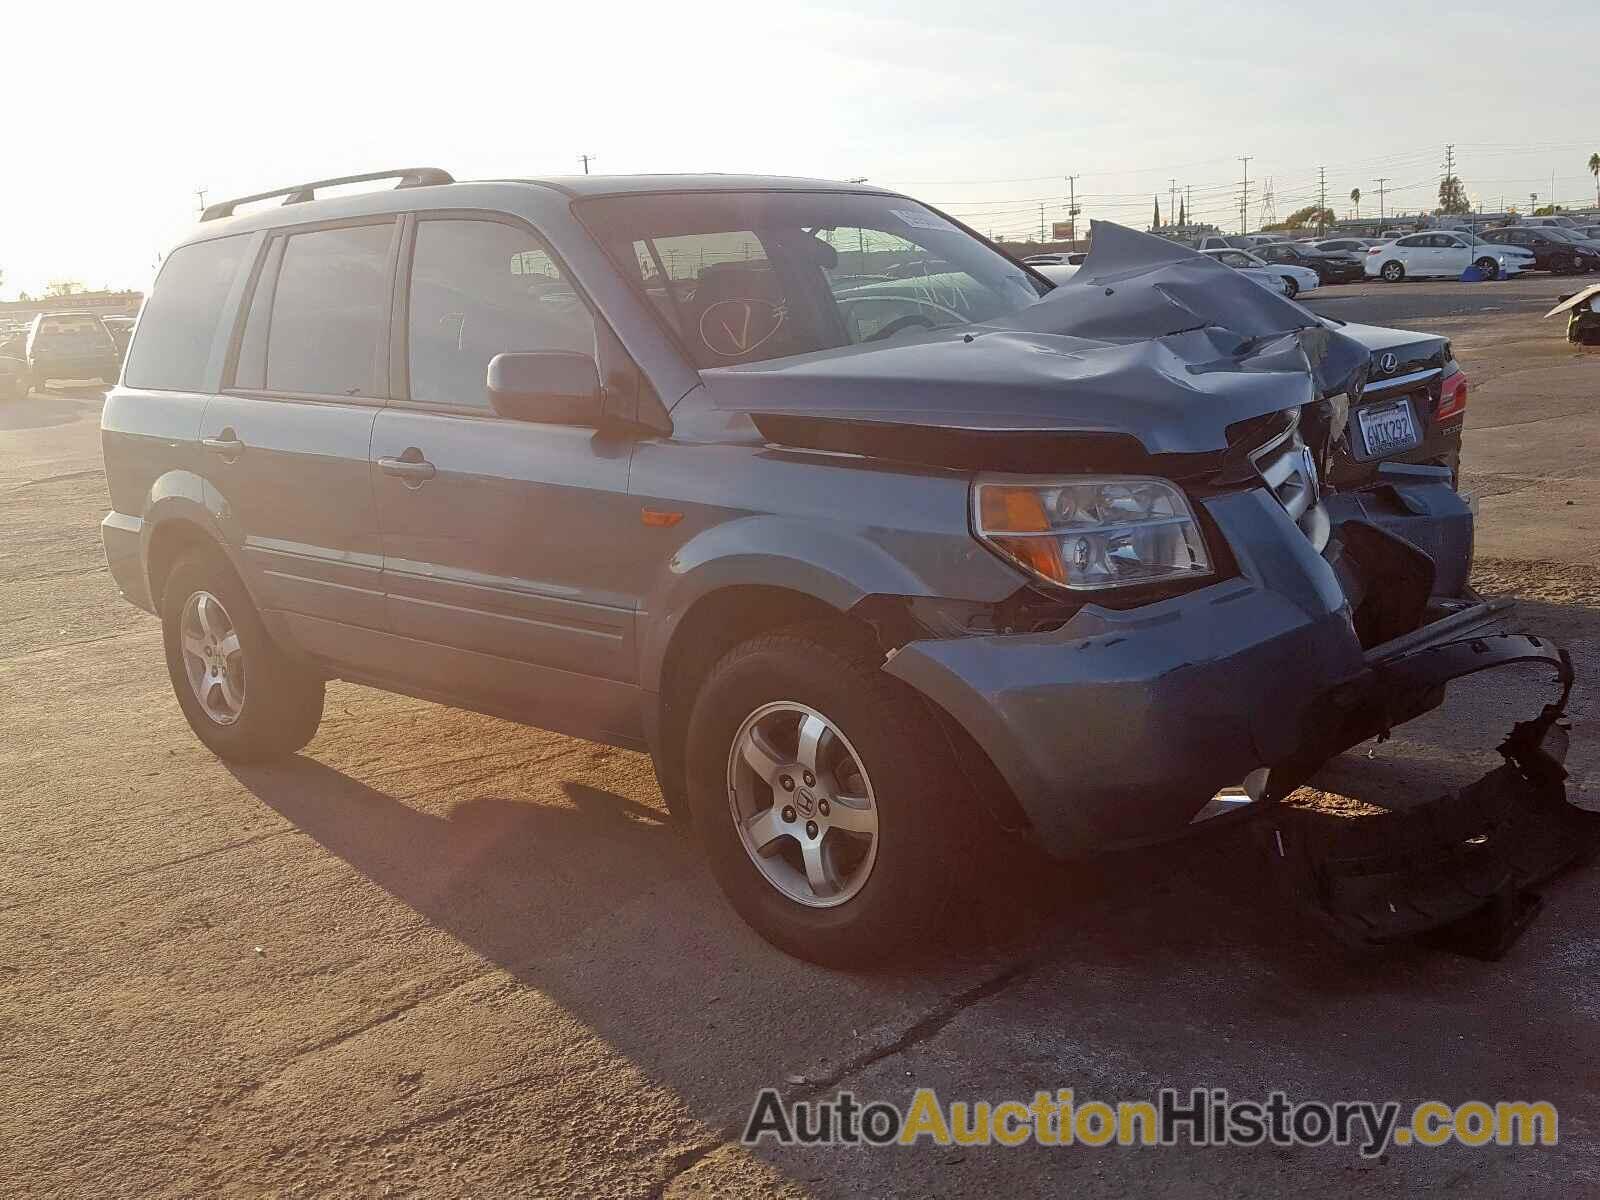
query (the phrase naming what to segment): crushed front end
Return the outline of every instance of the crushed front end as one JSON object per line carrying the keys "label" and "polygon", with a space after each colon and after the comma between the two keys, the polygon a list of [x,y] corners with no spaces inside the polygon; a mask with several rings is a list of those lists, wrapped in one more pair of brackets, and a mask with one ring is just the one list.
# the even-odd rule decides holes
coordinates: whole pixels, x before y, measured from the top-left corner
{"label": "crushed front end", "polygon": [[[1364,945],[1448,928],[1462,947],[1487,955],[1502,951],[1536,908],[1529,887],[1600,846],[1600,815],[1575,808],[1564,797],[1565,706],[1573,675],[1567,655],[1541,637],[1502,631],[1509,604],[1481,602],[1469,589],[1474,513],[1453,488],[1450,468],[1380,463],[1358,491],[1338,492],[1327,485],[1349,414],[1347,396],[1361,393],[1368,355],[1321,325],[1272,334],[1274,314],[1240,305],[1239,328],[1227,329],[1166,253],[1129,243],[1155,262],[1079,272],[1090,288],[1071,298],[1065,329],[1108,335],[1106,307],[1145,322],[1153,342],[1183,362],[1190,375],[1277,373],[1311,378],[1310,399],[1230,424],[1223,453],[1163,464],[1199,513],[1221,566],[1205,584],[1130,600],[1091,595],[1015,610],[992,635],[914,639],[897,648],[885,668],[937,702],[982,745],[1013,792],[1038,842],[1057,855],[1168,838],[1185,831],[1216,794],[1248,778],[1287,889],[1329,929]],[[1331,758],[1438,707],[1451,680],[1483,670],[1529,663],[1547,665],[1559,680],[1559,698],[1509,731],[1500,747],[1506,763],[1464,791],[1327,833],[1280,802]],[[1162,304],[1199,313],[1205,326],[1161,331]],[[1149,306],[1133,290],[1142,274],[1156,277]],[[1006,464],[1001,454],[990,469],[1041,469]]]}

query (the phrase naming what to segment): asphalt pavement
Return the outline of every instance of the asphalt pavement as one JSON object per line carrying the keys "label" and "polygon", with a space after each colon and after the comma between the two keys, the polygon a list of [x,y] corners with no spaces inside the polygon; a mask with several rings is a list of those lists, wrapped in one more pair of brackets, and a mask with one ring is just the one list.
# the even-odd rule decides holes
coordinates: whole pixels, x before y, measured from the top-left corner
{"label": "asphalt pavement", "polygon": [[[1438,1194],[1514,1197],[1600,1194],[1599,874],[1578,871],[1547,888],[1545,911],[1505,959],[1492,964],[1411,945],[1371,954],[1339,950],[1288,911],[1248,829],[1067,866],[1014,863],[942,942],[889,969],[845,975],[789,960],[756,938],[723,902],[689,841],[667,823],[646,758],[346,684],[330,685],[325,723],[306,751],[281,767],[229,769],[193,740],[169,694],[156,622],[119,600],[104,568],[96,526],[107,505],[98,444],[98,390],[52,389],[0,407],[0,1059],[0,1175],[9,1196],[1095,1196]],[[1572,349],[1539,315],[1574,282],[1540,277],[1494,284],[1361,285],[1318,292],[1311,307],[1341,318],[1447,331],[1472,379],[1464,483],[1481,497],[1478,586],[1523,597],[1522,622],[1564,640],[1589,679],[1600,673],[1600,480],[1595,464],[1598,352]],[[755,1148],[736,1141],[761,1086],[795,1097],[906,1101],[924,1085],[947,1099],[1023,1099],[1060,1088],[1111,1101],[1196,1086],[1324,1099],[1549,1099],[1561,1109],[1558,1147],[1398,1149],[1368,1161],[1349,1148]],[[1499,737],[1549,695],[1542,677],[1501,672],[1462,685],[1436,715],[1330,763],[1306,802],[1404,804],[1487,770]],[[1593,692],[1575,697],[1574,793],[1597,809]]]}

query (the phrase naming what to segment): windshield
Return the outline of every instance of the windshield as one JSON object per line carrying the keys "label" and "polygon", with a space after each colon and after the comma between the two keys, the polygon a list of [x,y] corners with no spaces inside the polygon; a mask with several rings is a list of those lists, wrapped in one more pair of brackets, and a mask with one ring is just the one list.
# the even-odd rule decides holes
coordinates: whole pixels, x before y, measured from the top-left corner
{"label": "windshield", "polygon": [[577,212],[625,276],[662,315],[700,367],[756,362],[831,348],[909,336],[934,328],[971,324],[1007,315],[1035,302],[1050,286],[975,237],[917,203],[901,197],[842,193],[740,192],[609,197],[580,203]]}

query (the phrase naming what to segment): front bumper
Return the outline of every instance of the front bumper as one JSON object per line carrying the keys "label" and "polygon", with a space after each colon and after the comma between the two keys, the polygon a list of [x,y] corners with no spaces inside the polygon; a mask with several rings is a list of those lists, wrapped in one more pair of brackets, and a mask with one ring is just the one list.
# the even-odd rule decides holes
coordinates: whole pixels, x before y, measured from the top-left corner
{"label": "front bumper", "polygon": [[1180,829],[1216,792],[1264,766],[1287,760],[1313,735],[1317,699],[1363,671],[1363,655],[1337,575],[1265,489],[1220,496],[1204,502],[1240,564],[1238,577],[1127,612],[1086,605],[1060,628],[1046,633],[913,641],[902,647],[884,667],[941,706],[976,739],[1008,782],[1042,846],[1060,856]]}
{"label": "front bumper", "polygon": [[[1350,563],[1321,555],[1266,490],[1257,490],[1215,497],[1203,502],[1239,562],[1238,577],[1126,612],[1088,604],[1052,632],[911,641],[898,650],[884,668],[938,704],[975,738],[1007,781],[1041,846],[1058,856],[1179,834],[1214,795],[1266,767],[1274,785],[1307,775],[1331,755],[1438,705],[1440,688],[1400,689],[1377,673],[1356,632],[1363,601],[1339,582]],[[1470,513],[1452,492],[1455,507],[1444,513],[1372,512],[1372,495],[1353,505],[1343,518],[1367,528],[1375,515],[1388,532],[1437,553],[1436,584],[1464,590],[1463,563],[1470,560]],[[1403,638],[1406,644],[1465,634],[1460,615]],[[1395,694],[1375,724],[1367,702],[1387,689]],[[1384,602],[1403,589],[1397,579],[1367,591]]]}

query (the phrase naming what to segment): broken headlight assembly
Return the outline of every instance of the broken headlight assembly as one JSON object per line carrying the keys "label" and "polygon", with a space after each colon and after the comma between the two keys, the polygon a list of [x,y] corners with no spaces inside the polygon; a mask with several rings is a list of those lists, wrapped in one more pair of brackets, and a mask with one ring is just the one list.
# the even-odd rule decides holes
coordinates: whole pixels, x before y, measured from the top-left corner
{"label": "broken headlight assembly", "polygon": [[1200,525],[1183,492],[1167,480],[1147,477],[1087,477],[1042,479],[980,478],[973,486],[973,520],[976,537],[1006,560],[1044,583],[1076,591],[1094,591],[1202,578],[1213,574],[1213,564]]}

